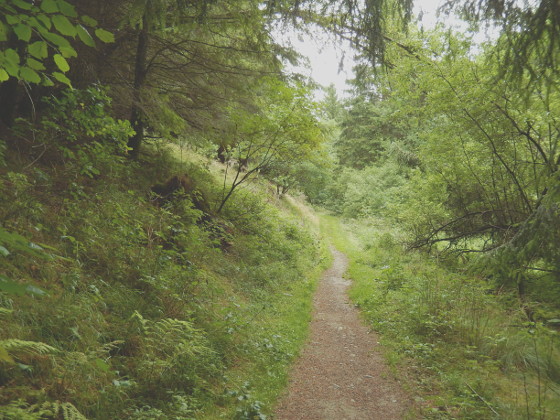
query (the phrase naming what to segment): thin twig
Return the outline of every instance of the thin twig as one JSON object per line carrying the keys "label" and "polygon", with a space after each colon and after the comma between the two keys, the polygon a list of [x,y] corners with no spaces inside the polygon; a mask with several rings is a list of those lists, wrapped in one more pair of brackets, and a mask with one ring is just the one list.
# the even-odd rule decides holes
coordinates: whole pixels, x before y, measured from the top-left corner
{"label": "thin twig", "polygon": [[500,417],[499,413],[479,394],[467,383],[465,381],[465,385],[482,401],[496,416]]}

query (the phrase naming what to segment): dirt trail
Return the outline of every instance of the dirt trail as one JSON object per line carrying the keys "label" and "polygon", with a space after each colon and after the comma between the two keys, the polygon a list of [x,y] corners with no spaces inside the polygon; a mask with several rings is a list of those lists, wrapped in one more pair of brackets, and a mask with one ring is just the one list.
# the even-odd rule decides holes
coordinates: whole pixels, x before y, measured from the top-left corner
{"label": "dirt trail", "polygon": [[288,392],[280,402],[275,418],[279,420],[341,420],[345,419],[378,420],[402,419],[409,405],[408,399],[395,380],[391,379],[382,357],[376,349],[377,343],[376,335],[367,328],[359,318],[357,309],[350,302],[345,292],[350,283],[342,278],[347,265],[347,259],[343,254],[333,249],[334,261],[333,266],[325,272],[314,298],[314,312],[309,341],[293,369]]}

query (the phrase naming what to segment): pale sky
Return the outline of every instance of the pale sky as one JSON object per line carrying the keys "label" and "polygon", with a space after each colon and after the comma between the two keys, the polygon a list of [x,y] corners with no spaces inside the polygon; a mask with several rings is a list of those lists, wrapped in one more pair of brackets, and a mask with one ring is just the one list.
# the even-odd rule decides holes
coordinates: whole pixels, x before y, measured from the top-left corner
{"label": "pale sky", "polygon": [[[277,35],[282,39],[289,39],[297,51],[309,58],[310,68],[300,66],[292,70],[310,77],[320,84],[326,86],[334,84],[339,96],[345,96],[344,91],[349,88],[344,81],[352,78],[353,53],[349,45],[327,36],[316,36],[315,40],[310,35],[292,33],[285,35]],[[414,15],[418,17],[422,11],[421,24],[426,28],[433,28],[438,21],[444,21],[448,25],[459,30],[466,30],[466,24],[453,17],[445,16],[439,19],[436,15],[437,8],[446,0],[414,0]],[[322,92],[318,91],[316,95],[317,100],[323,97]],[[343,67],[338,66],[343,60]]]}

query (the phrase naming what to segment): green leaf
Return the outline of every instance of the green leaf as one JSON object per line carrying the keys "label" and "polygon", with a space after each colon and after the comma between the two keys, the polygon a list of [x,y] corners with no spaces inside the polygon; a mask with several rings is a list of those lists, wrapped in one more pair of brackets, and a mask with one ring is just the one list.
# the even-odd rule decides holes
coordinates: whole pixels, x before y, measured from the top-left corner
{"label": "green leaf", "polygon": [[12,49],[7,49],[4,53],[4,60],[3,64],[4,68],[10,76],[18,77],[20,58],[16,51]]}
{"label": "green leaf", "polygon": [[52,22],[50,18],[48,16],[44,15],[38,15],[37,18],[45,27],[45,28],[50,30],[52,26]]}
{"label": "green leaf", "polygon": [[37,296],[42,296],[47,295],[47,292],[33,285],[27,284],[23,284],[15,282],[11,280],[4,276],[0,275],[0,291],[8,294],[21,296],[26,294],[26,293]]}
{"label": "green leaf", "polygon": [[25,294],[26,290],[26,286],[15,282],[1,275],[0,276],[0,291],[8,294],[21,296]]}
{"label": "green leaf", "polygon": [[13,4],[21,9],[26,10],[31,10],[32,8],[32,4],[27,2],[23,0],[12,0],[12,2]]}
{"label": "green leaf", "polygon": [[23,0],[12,0],[12,2],[13,4],[21,9],[26,10],[31,10],[33,6],[32,4]]}
{"label": "green leaf", "polygon": [[53,58],[55,63],[59,69],[63,72],[67,72],[70,68],[66,59],[60,54],[54,54]]}
{"label": "green leaf", "polygon": [[26,65],[29,67],[34,70],[41,71],[46,70],[46,69],[42,62],[36,60],[32,58],[28,58],[26,62]]}
{"label": "green leaf", "polygon": [[0,317],[6,316],[11,314],[13,313],[13,309],[9,309],[2,307],[0,307]]}
{"label": "green leaf", "polygon": [[18,15],[7,15],[6,18],[6,22],[10,25],[15,25],[19,23],[21,23],[22,20],[20,16]]}
{"label": "green leaf", "polygon": [[41,258],[48,259],[52,257],[44,251],[42,247],[33,243],[29,242],[29,240],[22,236],[18,234],[7,231],[0,226],[0,244],[4,245],[8,245],[12,251],[20,251]]}
{"label": "green leaf", "polygon": [[27,42],[30,40],[31,36],[31,29],[29,26],[20,23],[14,26],[13,29],[14,32],[20,41],[21,40]]}
{"label": "green leaf", "polygon": [[47,43],[44,41],[36,41],[29,45],[28,45],[27,49],[30,55],[34,57],[39,59],[43,59],[47,57],[48,55]]}
{"label": "green leaf", "polygon": [[114,41],[114,36],[112,33],[100,28],[99,28],[95,30],[96,37],[97,36],[102,42],[109,43],[115,42]]}
{"label": "green leaf", "polygon": [[31,242],[29,242],[28,246],[32,249],[42,251],[44,251],[44,248],[41,246],[35,243]]}
{"label": "green leaf", "polygon": [[41,32],[41,33],[44,37],[46,39],[52,43],[53,43],[56,48],[67,47],[71,48],[69,41],[65,38],[57,34],[50,32]]}
{"label": "green leaf", "polygon": [[32,83],[40,83],[41,79],[38,73],[30,67],[24,66],[25,67],[21,67],[19,75],[22,80]]}
{"label": "green leaf", "polygon": [[59,11],[58,5],[57,4],[55,0],[42,0],[40,6],[43,11],[47,13],[55,13]]}
{"label": "green leaf", "polygon": [[98,22],[94,19],[88,16],[84,15],[85,16],[81,16],[81,19],[84,24],[91,27],[94,27],[98,25]]}
{"label": "green leaf", "polygon": [[98,359],[95,359],[95,364],[97,367],[97,368],[106,373],[109,372],[110,368],[110,367],[105,361],[100,358],[96,358]]}
{"label": "green leaf", "polygon": [[7,41],[7,29],[5,25],[1,22],[0,23],[0,42],[4,42]]}
{"label": "green leaf", "polygon": [[27,293],[37,296],[43,296],[47,295],[47,292],[33,285],[27,285],[25,289]]}
{"label": "green leaf", "polygon": [[71,81],[63,74],[58,72],[53,72],[52,75],[55,79],[62,83],[66,84],[67,86],[72,87],[71,85]]}
{"label": "green leaf", "polygon": [[0,361],[5,362],[10,364],[14,364],[15,363],[14,359],[10,356],[8,352],[5,348],[0,346]]}
{"label": "green leaf", "polygon": [[33,372],[33,368],[32,366],[21,363],[17,363],[17,366],[23,371],[28,373],[32,373]]}
{"label": "green leaf", "polygon": [[20,66],[19,65],[15,65],[12,63],[6,63],[8,62],[4,63],[4,68],[6,72],[7,72],[9,76],[16,77],[16,79],[19,75],[18,76]]}
{"label": "green leaf", "polygon": [[3,82],[8,80],[10,76],[9,75],[4,69],[0,68],[0,82]]}
{"label": "green leaf", "polygon": [[55,85],[53,81],[48,77],[44,74],[43,75],[43,80],[41,84],[42,84],[42,86],[50,87]]}
{"label": "green leaf", "polygon": [[26,22],[31,28],[35,28],[37,29],[42,27],[41,23],[39,21],[36,17],[32,16]]}
{"label": "green leaf", "polygon": [[10,253],[5,247],[0,245],[0,254],[4,256],[5,257],[6,257],[11,254]]}
{"label": "green leaf", "polygon": [[85,27],[81,25],[76,25],[77,33],[81,41],[86,45],[91,47],[95,47],[95,43],[93,39]]}
{"label": "green leaf", "polygon": [[20,62],[20,58],[18,53],[13,49],[7,49],[4,53],[5,55],[5,59],[10,62],[12,63],[19,64]]}
{"label": "green leaf", "polygon": [[70,47],[60,47],[59,50],[61,55],[66,58],[77,57],[77,53],[74,48]]}
{"label": "green leaf", "polygon": [[76,27],[70,22],[66,16],[60,15],[56,15],[52,17],[52,21],[57,31],[63,35],[68,36],[75,37],[77,33]]}
{"label": "green leaf", "polygon": [[62,14],[70,17],[75,18],[78,16],[77,14],[74,6],[64,0],[57,0],[57,4],[59,9]]}

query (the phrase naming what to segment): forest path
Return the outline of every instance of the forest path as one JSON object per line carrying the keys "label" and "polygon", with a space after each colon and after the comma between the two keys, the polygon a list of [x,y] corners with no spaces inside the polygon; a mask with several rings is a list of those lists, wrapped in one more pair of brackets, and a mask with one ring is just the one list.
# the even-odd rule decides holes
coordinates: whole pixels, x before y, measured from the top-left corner
{"label": "forest path", "polygon": [[409,405],[408,399],[396,381],[392,379],[380,353],[376,350],[377,338],[360,320],[358,311],[349,301],[346,290],[350,283],[342,277],[347,266],[347,257],[342,253],[332,248],[334,259],[333,266],[324,273],[314,298],[314,311],[310,329],[310,339],[292,370],[289,388],[279,404],[275,418],[279,420],[343,420],[347,419],[374,420],[402,419]]}

